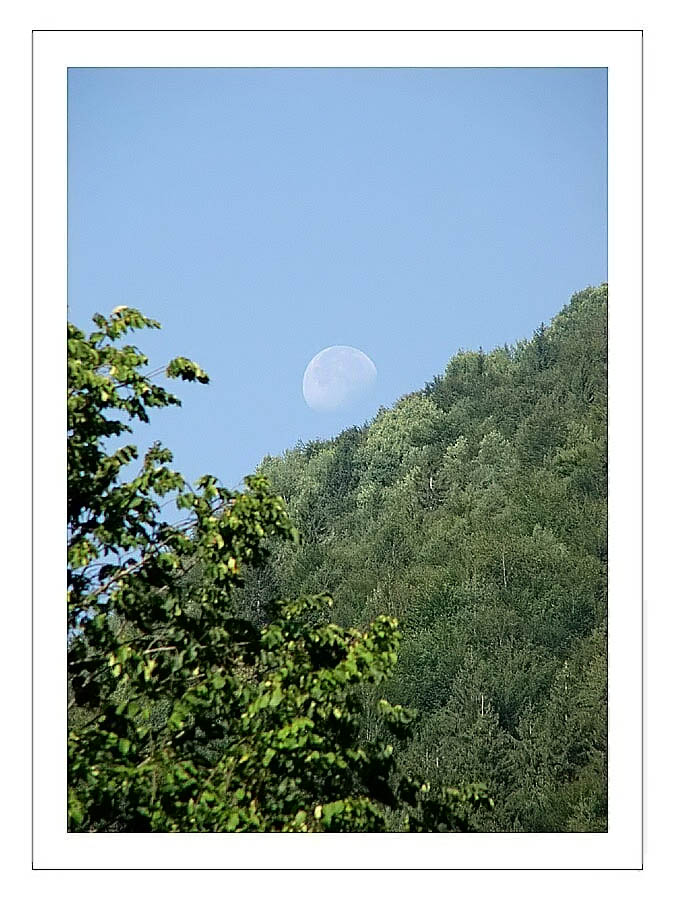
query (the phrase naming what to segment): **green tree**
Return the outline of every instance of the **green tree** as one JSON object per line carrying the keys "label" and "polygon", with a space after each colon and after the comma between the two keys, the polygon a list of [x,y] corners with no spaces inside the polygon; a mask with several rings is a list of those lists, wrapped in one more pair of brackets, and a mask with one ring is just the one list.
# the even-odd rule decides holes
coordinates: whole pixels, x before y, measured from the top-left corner
{"label": "green tree", "polygon": [[[211,476],[202,477],[194,490],[171,466],[171,452],[155,443],[145,455],[139,473],[125,481],[126,466],[139,456],[133,444],[110,450],[109,441],[130,430],[134,418],[147,423],[150,408],[179,404],[179,400],[142,372],[148,360],[136,347],[116,345],[129,330],[160,327],[136,310],[119,306],[108,319],[97,314],[92,335],[68,325],[68,491],[69,828],[78,831],[371,831],[383,829],[386,815],[396,814],[397,828],[413,831],[464,830],[474,809],[491,806],[481,785],[430,792],[428,785],[397,771],[393,744],[407,740],[414,714],[379,697],[377,740],[361,740],[362,696],[390,676],[401,641],[396,620],[380,615],[364,630],[339,627],[329,619],[330,597],[314,596],[272,603],[264,625],[237,615],[232,598],[248,570],[262,565],[269,553],[271,539],[299,540],[282,499],[272,493],[264,476],[248,477],[244,493],[229,492]],[[207,375],[192,361],[178,357],[166,367],[167,376],[206,383]],[[165,520],[160,501],[168,495],[186,515],[180,523]]]}
{"label": "green tree", "polygon": [[[358,429],[264,463],[274,487],[288,494],[294,521],[306,524],[301,549],[288,542],[270,564],[279,592],[293,597],[325,587],[333,591],[335,620],[346,626],[362,627],[381,611],[401,620],[400,659],[385,687],[389,701],[418,708],[413,742],[400,750],[403,768],[430,781],[432,793],[440,783],[481,777],[495,801],[495,811],[473,817],[473,826],[498,831],[605,830],[606,821],[607,418],[607,284],[577,292],[555,318],[515,346],[454,355],[444,373]],[[377,686],[370,686],[361,728],[369,736],[383,733],[377,719]]]}

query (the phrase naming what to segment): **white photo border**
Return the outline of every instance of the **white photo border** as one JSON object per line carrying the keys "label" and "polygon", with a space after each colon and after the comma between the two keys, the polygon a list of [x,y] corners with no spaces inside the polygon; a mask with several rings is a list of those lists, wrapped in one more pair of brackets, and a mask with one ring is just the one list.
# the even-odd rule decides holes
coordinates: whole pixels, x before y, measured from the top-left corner
{"label": "white photo border", "polygon": [[[33,36],[33,403],[33,868],[43,869],[641,869],[643,863],[642,786],[642,32],[632,31],[34,31]],[[65,604],[58,572],[65,572],[66,444],[64,336],[67,313],[67,68],[90,67],[604,67],[608,68],[609,318],[609,826],[607,834],[426,834],[308,835],[68,834],[66,828]]]}

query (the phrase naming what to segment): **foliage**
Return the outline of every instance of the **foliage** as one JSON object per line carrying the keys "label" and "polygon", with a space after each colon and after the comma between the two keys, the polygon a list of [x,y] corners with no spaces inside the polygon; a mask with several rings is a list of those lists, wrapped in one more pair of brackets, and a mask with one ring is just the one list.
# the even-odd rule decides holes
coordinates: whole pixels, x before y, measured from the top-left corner
{"label": "foliage", "polygon": [[[299,539],[282,499],[271,492],[264,475],[248,477],[245,492],[232,493],[205,475],[193,490],[171,466],[171,452],[155,443],[145,455],[138,474],[123,481],[128,465],[139,456],[133,444],[110,450],[110,441],[130,429],[130,420],[149,421],[148,410],[178,404],[179,399],[141,373],[148,361],[135,346],[116,346],[129,330],[159,327],[136,310],[119,306],[108,319],[97,314],[92,335],[68,325],[68,493],[69,829],[77,831],[373,831],[385,828],[385,816],[396,816],[397,827],[406,831],[466,830],[473,812],[491,807],[484,786],[435,787],[397,768],[394,749],[406,746],[414,714],[375,695],[391,675],[399,651],[400,633],[395,617],[378,615],[366,628],[343,627],[330,620],[331,597],[323,593],[290,601],[266,594],[263,608],[257,600],[243,616],[232,599],[245,586],[244,574],[264,572],[275,538],[297,547]],[[315,484],[321,485],[349,468],[358,448],[319,458]],[[198,365],[180,356],[166,366],[166,376],[205,383],[209,380]],[[376,705],[377,737],[363,737],[364,695]],[[186,518],[172,524],[163,517],[161,500],[171,496]],[[309,511],[319,500],[308,482],[302,502]],[[325,533],[326,520],[319,517],[316,534]]]}
{"label": "foliage", "polygon": [[[390,701],[418,708],[413,741],[400,749],[403,770],[429,780],[432,792],[446,781],[485,779],[496,806],[493,814],[477,813],[470,820],[477,829],[503,831],[605,830],[607,821],[606,642],[607,600],[607,284],[578,292],[549,325],[540,325],[531,340],[485,352],[462,351],[422,390],[406,397],[362,427],[261,462],[260,470],[284,496],[303,541],[282,546],[265,566],[266,577],[279,596],[326,590],[334,594],[333,620],[357,628],[381,610],[401,621],[400,660],[385,687]],[[375,740],[381,733],[372,701],[366,695],[362,731]],[[252,608],[251,584],[247,582],[234,595],[243,614]]]}

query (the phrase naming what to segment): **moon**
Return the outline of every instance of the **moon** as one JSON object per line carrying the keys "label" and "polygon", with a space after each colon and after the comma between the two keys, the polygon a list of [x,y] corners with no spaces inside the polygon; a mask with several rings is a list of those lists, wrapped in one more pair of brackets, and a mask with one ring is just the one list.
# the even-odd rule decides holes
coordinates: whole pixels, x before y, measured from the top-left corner
{"label": "moon", "polygon": [[304,372],[302,390],[305,401],[310,408],[318,412],[333,412],[352,405],[368,393],[377,378],[377,370],[371,359],[359,349],[348,346],[331,346],[322,350],[311,359]]}

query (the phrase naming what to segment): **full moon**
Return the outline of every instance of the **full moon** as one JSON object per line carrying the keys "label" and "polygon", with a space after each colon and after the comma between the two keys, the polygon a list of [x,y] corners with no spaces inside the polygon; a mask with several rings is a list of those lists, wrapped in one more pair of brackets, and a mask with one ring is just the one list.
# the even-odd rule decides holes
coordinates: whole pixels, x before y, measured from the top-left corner
{"label": "full moon", "polygon": [[364,352],[349,346],[332,346],[322,350],[311,359],[304,372],[302,389],[305,401],[310,408],[319,412],[332,412],[350,406],[365,395],[373,385],[377,376],[377,370],[371,359]]}

